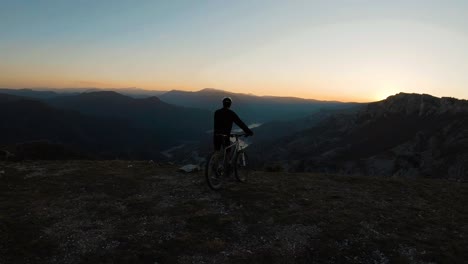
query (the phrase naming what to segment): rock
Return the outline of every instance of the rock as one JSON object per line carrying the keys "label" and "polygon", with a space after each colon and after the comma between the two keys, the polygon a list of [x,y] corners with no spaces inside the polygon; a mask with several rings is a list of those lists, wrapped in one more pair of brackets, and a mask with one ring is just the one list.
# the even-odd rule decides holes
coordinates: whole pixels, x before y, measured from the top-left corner
{"label": "rock", "polygon": [[183,167],[179,168],[179,171],[187,172],[187,173],[199,171],[201,169],[199,165],[189,164],[185,165]]}
{"label": "rock", "polygon": [[0,159],[3,160],[9,160],[13,158],[14,158],[15,155],[10,152],[6,150],[0,150]]}

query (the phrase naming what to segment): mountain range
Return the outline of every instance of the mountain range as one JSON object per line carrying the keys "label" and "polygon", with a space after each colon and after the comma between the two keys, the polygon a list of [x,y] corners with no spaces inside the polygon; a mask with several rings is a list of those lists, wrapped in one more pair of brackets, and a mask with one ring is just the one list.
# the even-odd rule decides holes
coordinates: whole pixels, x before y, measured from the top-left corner
{"label": "mountain range", "polygon": [[43,88],[39,90],[35,89],[10,89],[2,88],[0,93],[21,96],[38,99],[62,107],[61,100],[80,100],[78,99],[69,99],[75,96],[80,97],[81,94],[94,93],[99,93],[106,100],[105,96],[108,95],[110,100],[116,100],[116,94],[123,95],[136,99],[143,99],[151,97],[156,97],[166,103],[181,107],[202,109],[212,112],[222,107],[221,100],[225,97],[230,97],[234,100],[232,107],[245,122],[250,124],[257,123],[263,123],[273,121],[287,121],[306,117],[316,112],[324,110],[331,110],[347,108],[358,105],[360,105],[355,103],[347,103],[332,101],[323,101],[293,97],[258,96],[250,94],[234,93],[216,89],[208,88],[193,92],[175,90],[167,91],[153,91],[136,88],[124,88],[106,90],[94,88],[83,88],[49,89]]}
{"label": "mountain range", "polygon": [[172,91],[156,96],[137,98],[110,91],[98,91],[64,94],[53,91],[9,90],[0,95],[0,146],[16,153],[37,148],[56,151],[54,155],[42,156],[36,152],[33,156],[40,158],[73,157],[147,159],[200,162],[211,150],[211,136],[208,132],[212,127],[212,113],[223,96],[232,96],[234,109],[246,122],[265,122],[254,130],[255,136],[249,140],[249,152],[257,166],[265,168],[273,167],[292,172],[317,172],[366,175],[468,179],[468,101],[445,97],[439,98],[424,94],[412,94],[400,93],[378,102],[364,104],[328,102],[286,97],[266,97],[242,94],[235,94],[213,89],[205,89],[197,92]]}
{"label": "mountain range", "polygon": [[100,88],[86,87],[88,88],[26,88],[18,89],[0,88],[0,93],[7,94],[22,96],[41,99],[46,98],[50,98],[62,95],[74,95],[86,92],[113,91],[135,98],[142,98],[154,96],[158,96],[168,91],[163,91],[147,90],[139,88],[129,87],[131,88],[110,88],[106,89]]}
{"label": "mountain range", "polygon": [[[14,145],[20,145],[22,150],[39,148],[48,153],[46,157],[73,156],[103,158],[141,158],[162,159],[161,151],[183,144],[210,145],[211,140],[208,131],[212,130],[213,110],[219,108],[220,101],[225,96],[231,96],[235,101],[235,110],[239,109],[238,113],[247,123],[268,121],[287,116],[291,119],[304,116],[319,109],[333,109],[342,107],[347,104],[335,102],[324,102],[294,98],[263,97],[230,93],[218,90],[208,89],[192,93],[193,97],[187,99],[186,92],[172,91],[157,97],[148,92],[142,97],[144,91],[137,89],[128,89],[124,91],[139,93],[131,96],[112,91],[104,91],[92,88],[64,90],[0,89],[2,116],[0,138],[0,145],[7,146],[10,150],[15,149]],[[176,105],[161,100],[171,101],[167,98],[177,99]],[[32,156],[42,156],[36,153]]]}

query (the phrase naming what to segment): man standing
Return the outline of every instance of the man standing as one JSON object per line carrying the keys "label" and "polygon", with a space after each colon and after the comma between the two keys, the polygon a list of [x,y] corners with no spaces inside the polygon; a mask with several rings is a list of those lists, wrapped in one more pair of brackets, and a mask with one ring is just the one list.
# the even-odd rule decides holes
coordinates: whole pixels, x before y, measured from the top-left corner
{"label": "man standing", "polygon": [[214,117],[214,145],[215,151],[219,151],[222,145],[227,146],[230,142],[230,136],[233,123],[237,125],[249,136],[253,136],[253,131],[248,128],[243,121],[239,118],[235,112],[230,109],[233,100],[229,97],[225,97],[222,101],[223,107],[215,112]]}

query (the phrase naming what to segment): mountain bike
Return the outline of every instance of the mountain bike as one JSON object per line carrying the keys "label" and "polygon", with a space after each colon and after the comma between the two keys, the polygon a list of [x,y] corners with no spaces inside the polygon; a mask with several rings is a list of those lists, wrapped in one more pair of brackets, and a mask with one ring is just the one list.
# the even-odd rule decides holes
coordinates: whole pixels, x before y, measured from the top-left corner
{"label": "mountain bike", "polygon": [[[241,146],[239,138],[248,136],[245,134],[230,134],[229,137],[235,139],[234,142],[230,142],[229,146],[222,146],[220,151],[215,151],[207,160],[205,171],[206,180],[210,188],[214,190],[218,190],[222,186],[223,178],[229,177],[233,171],[236,179],[240,182],[246,182],[251,170],[247,154],[245,152],[245,147]],[[220,134],[216,136],[228,137],[229,136]]]}

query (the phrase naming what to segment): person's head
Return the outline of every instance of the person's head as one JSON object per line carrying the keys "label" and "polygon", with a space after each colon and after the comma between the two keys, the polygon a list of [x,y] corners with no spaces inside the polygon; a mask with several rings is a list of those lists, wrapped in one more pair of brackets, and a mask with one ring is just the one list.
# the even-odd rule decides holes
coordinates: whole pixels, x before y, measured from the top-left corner
{"label": "person's head", "polygon": [[224,109],[225,108],[230,108],[230,107],[232,103],[232,99],[229,97],[225,97],[222,101]]}

